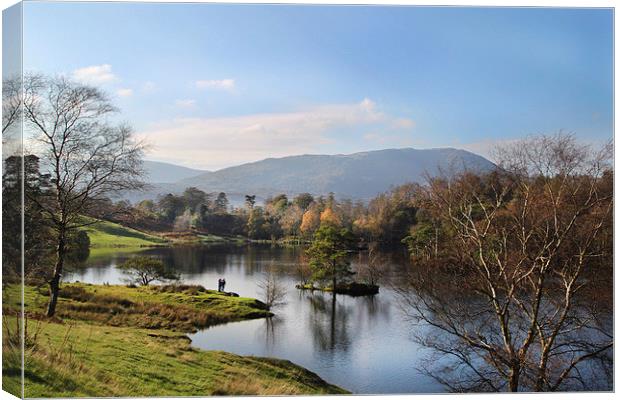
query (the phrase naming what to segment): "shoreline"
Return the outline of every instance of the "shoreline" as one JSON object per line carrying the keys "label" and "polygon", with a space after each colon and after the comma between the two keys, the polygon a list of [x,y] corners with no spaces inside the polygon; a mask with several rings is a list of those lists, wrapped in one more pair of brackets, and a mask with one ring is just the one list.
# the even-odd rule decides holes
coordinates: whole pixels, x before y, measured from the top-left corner
{"label": "shoreline", "polygon": [[[202,350],[191,345],[191,340],[187,335],[201,329],[220,324],[267,317],[273,315],[262,302],[251,298],[227,296],[195,285],[167,285],[131,288],[120,285],[102,285],[71,283],[62,286],[57,315],[50,320],[43,316],[44,306],[47,299],[46,288],[25,287],[25,298],[27,337],[34,336],[33,345],[26,348],[29,368],[26,375],[29,391],[26,397],[40,397],[51,394],[65,397],[183,395],[199,396],[237,394],[343,394],[349,392],[325,381],[313,372],[286,360],[271,358],[243,356],[225,352]],[[14,304],[6,303],[13,291],[19,291],[19,285],[10,285],[5,290],[5,315],[16,309]],[[108,359],[132,370],[128,377],[106,365]],[[100,374],[115,385],[90,382],[93,375]],[[12,376],[9,364],[5,388],[10,389],[17,376]],[[48,362],[55,350],[64,346],[52,358],[73,360],[59,364]],[[71,390],[55,387],[53,382],[63,382],[67,378],[76,384],[64,382]],[[174,364],[175,376],[164,373]],[[219,375],[220,370],[230,369],[228,377]],[[4,326],[5,335],[10,327]],[[83,375],[82,369],[90,372]],[[153,381],[153,376],[162,376]]]}

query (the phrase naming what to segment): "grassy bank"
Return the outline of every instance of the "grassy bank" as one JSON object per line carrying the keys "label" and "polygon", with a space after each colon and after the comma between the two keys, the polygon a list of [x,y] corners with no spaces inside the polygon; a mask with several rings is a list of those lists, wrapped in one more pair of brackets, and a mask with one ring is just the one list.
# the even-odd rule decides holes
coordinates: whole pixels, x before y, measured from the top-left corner
{"label": "grassy bank", "polygon": [[188,231],[184,232],[163,232],[155,234],[144,232],[109,221],[97,220],[87,217],[83,217],[84,222],[93,222],[93,225],[88,225],[82,228],[89,236],[91,244],[91,251],[99,249],[137,248],[152,247],[170,245],[190,245],[220,243],[228,243],[241,244],[247,242],[247,239],[241,236],[227,237],[208,234],[202,234]]}
{"label": "grassy bank", "polygon": [[[101,220],[82,228],[89,236],[91,244],[91,248],[135,247],[156,246],[166,245],[167,241],[165,239],[111,222]],[[88,218],[89,221],[96,221]]]}
{"label": "grassy bank", "polygon": [[[249,298],[228,296],[216,291],[207,290],[200,286],[178,285],[128,287],[121,285],[94,285],[82,283],[72,283],[62,285],[56,316],[65,320],[95,323],[113,326],[124,326],[151,329],[167,329],[180,332],[191,332],[217,324],[269,316],[272,315],[261,301]],[[26,311],[36,318],[44,313],[48,298],[47,288],[26,287],[24,295]]]}
{"label": "grassy bank", "polygon": [[[286,361],[265,358],[245,357],[218,351],[203,351],[192,348],[186,332],[219,323],[264,316],[269,314],[264,305],[253,299],[228,296],[196,286],[128,287],[79,284],[63,285],[56,318],[50,320],[42,316],[47,297],[42,290],[27,286],[25,293],[26,310],[28,314],[26,348],[26,397],[129,396],[156,396],[250,394],[302,394],[343,393],[342,389],[330,385],[311,372]],[[19,358],[5,339],[4,388],[17,391],[19,384]],[[13,307],[10,302],[5,302],[4,338],[10,338],[11,326],[17,324],[10,316]],[[5,298],[14,298],[10,291],[20,291],[18,286],[7,286]]]}

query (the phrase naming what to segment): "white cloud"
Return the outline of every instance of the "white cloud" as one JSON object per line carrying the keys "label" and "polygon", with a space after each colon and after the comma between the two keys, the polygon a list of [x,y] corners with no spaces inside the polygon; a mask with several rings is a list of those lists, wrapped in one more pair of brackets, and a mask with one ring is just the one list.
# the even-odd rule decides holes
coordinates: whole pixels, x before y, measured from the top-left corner
{"label": "white cloud", "polygon": [[195,106],[196,102],[194,99],[179,99],[175,101],[175,105],[178,107],[183,108],[191,108]]}
{"label": "white cloud", "polygon": [[377,110],[375,103],[365,98],[361,103],[323,105],[292,112],[255,114],[233,117],[211,118],[183,118],[158,124],[150,129],[139,134],[153,146],[150,156],[160,160],[180,163],[208,169],[215,169],[270,157],[280,157],[295,154],[318,152],[321,147],[334,141],[335,137],[331,135],[345,129],[361,129],[366,126],[377,125],[389,127],[395,119]]}
{"label": "white cloud", "polygon": [[78,81],[87,84],[94,85],[98,85],[113,82],[117,80],[117,77],[112,73],[112,69],[111,65],[107,64],[100,65],[95,65],[77,69],[73,71],[73,78]]}
{"label": "white cloud", "polygon": [[196,87],[200,89],[211,89],[230,90],[234,89],[235,85],[235,79],[223,79],[221,80],[199,80],[195,82]]}
{"label": "white cloud", "polygon": [[129,97],[133,95],[133,89],[129,88],[121,88],[116,91],[117,95],[121,97]]}

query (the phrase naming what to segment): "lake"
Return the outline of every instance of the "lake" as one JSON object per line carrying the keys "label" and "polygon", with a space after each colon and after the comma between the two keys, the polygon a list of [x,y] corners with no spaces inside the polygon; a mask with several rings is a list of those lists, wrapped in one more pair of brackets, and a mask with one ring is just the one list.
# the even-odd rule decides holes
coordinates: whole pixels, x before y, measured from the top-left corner
{"label": "lake", "polygon": [[[380,254],[382,269],[379,280],[380,288],[379,294],[367,297],[334,296],[330,293],[303,291],[294,288],[299,281],[298,267],[302,253],[302,248],[254,244],[250,245],[217,245],[184,247],[137,249],[133,251],[93,250],[88,259],[79,266],[72,267],[63,280],[93,283],[125,284],[127,277],[115,267],[137,253],[161,258],[166,265],[180,275],[183,283],[198,284],[216,291],[218,278],[226,278],[226,291],[235,292],[244,297],[264,298],[259,285],[269,271],[276,273],[278,283],[286,288],[285,304],[272,310],[276,315],[271,318],[237,322],[216,326],[189,335],[195,347],[206,350],[221,350],[237,354],[272,357],[287,359],[316,373],[329,382],[360,394],[411,393],[434,393],[447,391],[445,387],[418,369],[429,365],[430,349],[419,346],[414,337],[437,338],[438,332],[415,324],[407,315],[397,288],[414,268],[404,248]],[[588,382],[589,390],[610,390],[612,384],[604,378],[601,368],[595,361],[583,363],[579,373]],[[468,304],[478,297],[449,288],[441,297],[451,304]],[[367,265],[367,252],[351,255],[352,269]],[[585,330],[585,334],[591,338],[598,336],[598,332]],[[441,362],[434,361],[432,367],[442,368]],[[612,313],[604,317],[611,324]],[[419,292],[408,292],[415,297]]]}
{"label": "lake", "polygon": [[[221,350],[243,355],[265,356],[287,359],[316,373],[329,382],[360,394],[395,393],[420,393],[443,392],[445,388],[417,369],[429,350],[420,347],[411,339],[418,328],[405,316],[391,283],[399,280],[411,266],[405,251],[394,251],[384,255],[387,261],[380,282],[381,288],[379,294],[371,297],[352,297],[338,294],[334,302],[331,294],[297,290],[294,285],[299,281],[296,271],[302,249],[254,244],[250,245],[221,245],[169,248],[155,248],[140,250],[140,254],[159,257],[179,274],[185,283],[199,284],[209,289],[217,289],[217,281],[221,276],[227,280],[226,289],[242,296],[262,298],[259,284],[268,270],[275,270],[279,280],[287,289],[285,304],[273,310],[276,315],[272,318],[230,323],[209,328],[191,335],[193,346],[207,350]],[[101,253],[95,250],[81,267],[74,267],[65,277],[65,281],[118,284],[125,283],[125,276],[115,267],[136,253],[117,251]],[[362,254],[351,259],[353,268],[366,262]]]}

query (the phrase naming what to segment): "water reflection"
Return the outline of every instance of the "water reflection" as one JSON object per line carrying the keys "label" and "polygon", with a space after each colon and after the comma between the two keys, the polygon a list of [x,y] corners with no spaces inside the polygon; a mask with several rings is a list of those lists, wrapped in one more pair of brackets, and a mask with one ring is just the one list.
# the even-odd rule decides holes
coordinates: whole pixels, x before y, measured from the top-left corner
{"label": "water reflection", "polygon": [[[381,289],[378,295],[370,297],[333,296],[329,293],[302,291],[293,288],[298,279],[297,267],[303,250],[294,247],[288,248],[263,245],[239,246],[215,245],[214,246],[140,249],[133,252],[106,252],[94,250],[86,264],[75,264],[64,280],[114,284],[123,283],[124,276],[115,267],[136,254],[159,257],[169,267],[173,267],[185,282],[199,284],[215,290],[218,278],[226,277],[228,289],[244,296],[260,298],[262,294],[258,284],[267,270],[273,270],[281,284],[287,288],[285,304],[275,310],[276,315],[272,318],[232,323],[211,328],[192,335],[193,345],[204,349],[223,350],[245,355],[269,356],[290,360],[315,372],[328,381],[358,393],[406,393],[443,391],[443,387],[417,371],[416,366],[422,350],[410,340],[410,325],[403,317],[396,300],[396,294],[389,286],[411,266],[402,252],[385,253],[385,271],[381,275]],[[366,254],[354,256],[351,263],[354,269],[366,262]]]}

